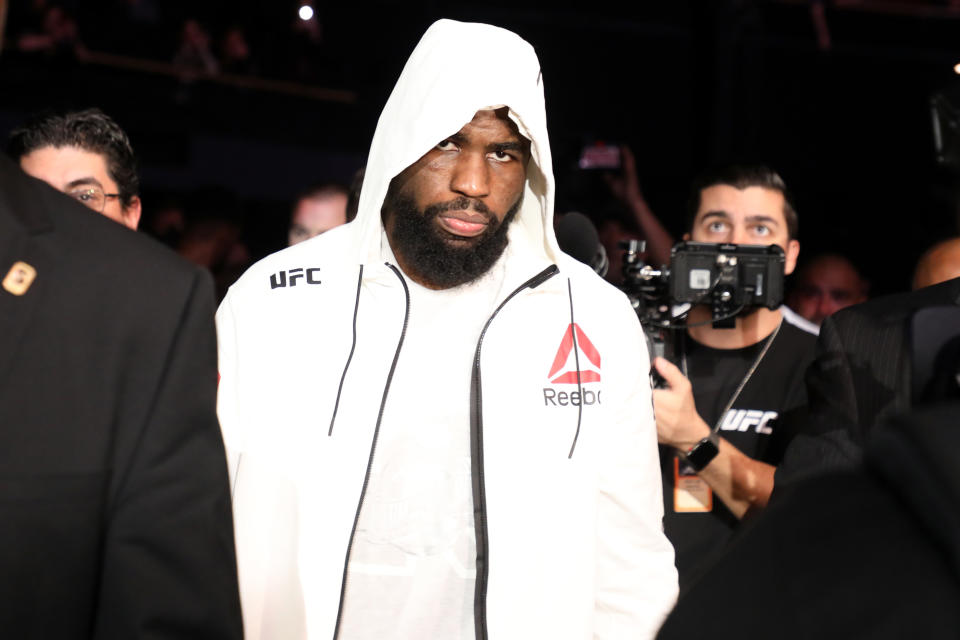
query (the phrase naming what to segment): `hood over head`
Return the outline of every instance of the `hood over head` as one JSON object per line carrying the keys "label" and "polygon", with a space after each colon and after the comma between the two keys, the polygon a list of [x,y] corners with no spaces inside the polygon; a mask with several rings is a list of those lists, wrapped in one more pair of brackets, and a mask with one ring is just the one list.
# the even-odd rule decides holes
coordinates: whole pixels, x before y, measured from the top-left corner
{"label": "hood over head", "polygon": [[359,225],[361,262],[379,261],[382,233],[381,208],[391,180],[436,145],[468,124],[478,110],[509,107],[509,117],[531,144],[522,206],[509,230],[510,251],[523,246],[534,255],[555,263],[560,254],[553,230],[554,186],[540,66],[533,47],[514,33],[494,26],[443,19],[430,26],[409,58],[381,114],[371,146],[355,224]]}

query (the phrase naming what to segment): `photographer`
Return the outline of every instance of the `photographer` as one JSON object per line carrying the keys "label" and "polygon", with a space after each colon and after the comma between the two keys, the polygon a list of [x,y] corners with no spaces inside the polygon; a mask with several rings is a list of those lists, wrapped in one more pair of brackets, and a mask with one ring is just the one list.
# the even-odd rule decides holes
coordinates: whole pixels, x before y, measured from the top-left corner
{"label": "photographer", "polygon": [[[686,330],[673,332],[675,363],[657,357],[654,365],[667,384],[653,393],[660,450],[665,502],[665,529],[676,550],[681,589],[723,548],[747,511],[765,506],[772,489],[775,469],[792,434],[791,419],[807,403],[802,376],[813,355],[816,336],[793,325],[780,309],[753,308],[740,311],[731,328],[715,328],[710,305],[693,305],[686,320]],[[766,167],[730,167],[703,176],[694,183],[688,208],[688,241],[745,245],[778,245],[784,252],[784,273],[793,272],[799,251],[797,216],[780,177]]]}

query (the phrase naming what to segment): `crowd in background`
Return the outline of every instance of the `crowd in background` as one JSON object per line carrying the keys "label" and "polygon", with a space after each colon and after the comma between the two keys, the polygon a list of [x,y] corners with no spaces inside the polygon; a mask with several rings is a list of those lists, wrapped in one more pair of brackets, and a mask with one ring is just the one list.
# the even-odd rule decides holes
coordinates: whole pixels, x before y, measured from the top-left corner
{"label": "crowd in background", "polygon": [[[116,53],[167,64],[179,79],[178,100],[190,99],[192,82],[201,77],[233,76],[271,78],[334,86],[349,76],[349,55],[331,45],[320,7],[305,19],[291,10],[267,42],[254,18],[181,5],[162,5],[154,0],[127,0],[92,4],[73,1],[23,0],[11,4],[6,48],[10,53],[45,59],[52,64],[61,59],[86,60],[93,53]],[[284,246],[289,216],[299,195],[295,189],[267,204],[240,195],[221,185],[180,189],[146,183],[141,229],[214,272],[220,294],[250,263]],[[684,206],[678,193],[667,206],[651,207],[640,184],[648,184],[630,148],[622,146],[622,166],[610,171],[559,172],[558,214],[575,209],[587,215],[596,226],[610,263],[606,276],[613,284],[622,284],[620,243],[632,237],[647,240],[647,262],[665,265],[680,226],[675,214]],[[864,250],[850,246],[848,232],[834,246],[822,237],[816,238],[816,253],[808,251],[801,258],[799,273],[787,281],[792,306],[817,307],[801,314],[818,323],[827,312],[867,298],[871,289],[869,265],[857,264]],[[357,167],[353,165],[318,173],[311,181],[300,184],[300,191],[324,182],[346,184]],[[791,176],[791,184],[816,182],[815,176]],[[873,290],[892,291],[888,283],[873,283]],[[915,265],[902,265],[902,271],[912,274]],[[927,244],[931,246],[943,236],[938,232]],[[828,293],[825,281],[832,279],[832,293]],[[94,101],[74,107],[99,106]],[[810,302],[814,296],[832,301]],[[936,254],[947,260],[949,251]],[[808,219],[818,212],[806,210]],[[110,21],[101,19],[107,9]],[[141,155],[141,163],[152,158]]]}

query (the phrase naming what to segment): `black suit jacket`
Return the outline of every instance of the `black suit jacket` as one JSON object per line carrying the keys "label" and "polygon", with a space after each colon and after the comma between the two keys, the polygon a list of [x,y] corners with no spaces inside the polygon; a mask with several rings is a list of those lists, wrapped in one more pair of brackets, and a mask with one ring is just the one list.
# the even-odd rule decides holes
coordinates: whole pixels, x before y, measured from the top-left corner
{"label": "black suit jacket", "polygon": [[927,406],[883,421],[867,434],[865,464],[859,469],[834,473],[795,484],[744,530],[723,558],[681,598],[657,637],[662,639],[733,638],[740,640],[774,638],[894,638],[956,637],[960,630],[960,468],[960,431],[957,426],[960,402]]}
{"label": "black suit jacket", "polygon": [[0,156],[0,280],[18,260],[35,267],[37,278],[21,296],[0,287],[0,636],[12,638],[238,638],[242,636],[225,456],[215,412],[217,375],[213,293],[209,276],[155,243],[88,209],[26,175]]}
{"label": "black suit jacket", "polygon": [[806,377],[811,420],[809,430],[793,440],[776,475],[776,484],[781,485],[827,471],[853,468],[860,463],[864,441],[868,432],[876,422],[911,407],[911,366],[910,323],[915,312],[928,307],[960,304],[960,278],[912,292],[883,297],[842,310],[824,321],[817,346],[817,356]]}

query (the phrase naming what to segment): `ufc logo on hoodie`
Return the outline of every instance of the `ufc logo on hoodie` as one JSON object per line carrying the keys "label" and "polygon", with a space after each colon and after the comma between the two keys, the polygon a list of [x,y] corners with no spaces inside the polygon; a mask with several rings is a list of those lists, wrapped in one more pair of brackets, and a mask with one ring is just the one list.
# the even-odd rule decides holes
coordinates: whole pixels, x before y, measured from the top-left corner
{"label": "ufc logo on hoodie", "polygon": [[315,285],[322,284],[318,275],[320,268],[310,268],[305,270],[304,268],[295,268],[285,271],[281,271],[270,276],[270,281],[271,289],[296,286],[299,281],[303,280],[306,284]]}

